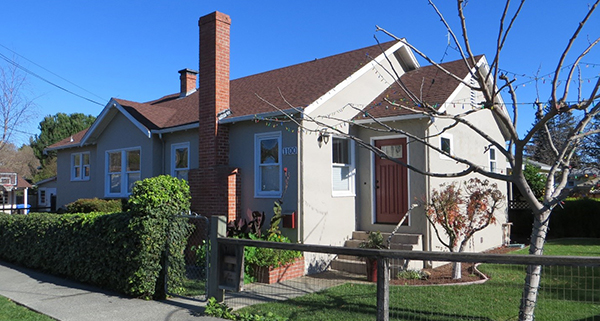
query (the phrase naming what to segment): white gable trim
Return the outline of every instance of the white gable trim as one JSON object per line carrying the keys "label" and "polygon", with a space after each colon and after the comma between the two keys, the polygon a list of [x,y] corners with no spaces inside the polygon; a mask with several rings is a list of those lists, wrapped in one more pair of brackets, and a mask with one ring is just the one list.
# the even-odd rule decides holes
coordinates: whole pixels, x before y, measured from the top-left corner
{"label": "white gable trim", "polygon": [[[383,53],[379,55],[370,62],[361,68],[353,74],[340,83],[306,107],[304,113],[306,114],[310,114],[316,110],[320,106],[326,102],[338,93],[370,70],[377,67],[379,63],[380,64],[388,57],[392,56],[396,51],[405,46],[401,41],[393,45],[387,50]],[[411,51],[409,51],[411,59],[410,63],[418,67],[418,63]]]}
{"label": "white gable trim", "polygon": [[448,97],[445,103],[439,108],[438,112],[442,113],[446,111],[446,103],[451,103],[456,97],[460,91],[466,87],[466,83],[467,83],[473,78],[472,75],[476,70],[476,68],[480,68],[485,60],[485,57],[483,57],[477,62],[476,67],[471,68],[471,69],[468,74],[464,77],[462,82],[461,82],[456,86],[454,90]]}
{"label": "white gable trim", "polygon": [[113,108],[117,111],[121,112],[126,118],[146,136],[151,139],[151,131],[143,125],[127,112],[125,110],[115,99],[111,99],[92,125],[81,140],[80,145],[81,146],[88,144],[88,140],[99,130],[103,130],[103,123],[110,120],[113,113]]}

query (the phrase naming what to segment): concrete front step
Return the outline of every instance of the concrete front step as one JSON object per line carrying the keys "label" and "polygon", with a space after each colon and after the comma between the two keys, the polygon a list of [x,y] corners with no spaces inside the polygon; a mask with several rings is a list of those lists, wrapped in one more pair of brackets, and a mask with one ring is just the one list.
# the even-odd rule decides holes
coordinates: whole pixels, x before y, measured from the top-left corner
{"label": "concrete front step", "polygon": [[[343,255],[339,255],[336,259],[331,262],[331,269],[356,274],[362,274],[366,273],[366,263],[360,258],[355,256]],[[417,234],[397,233],[392,237],[390,248],[396,250],[411,250],[418,249],[421,239],[421,235]],[[352,239],[346,241],[344,247],[358,248],[361,243],[368,238],[368,233],[363,231],[354,231],[352,234]],[[405,262],[402,260],[392,260],[391,265],[391,273],[397,273]],[[385,245],[391,233],[382,233],[383,234]]]}

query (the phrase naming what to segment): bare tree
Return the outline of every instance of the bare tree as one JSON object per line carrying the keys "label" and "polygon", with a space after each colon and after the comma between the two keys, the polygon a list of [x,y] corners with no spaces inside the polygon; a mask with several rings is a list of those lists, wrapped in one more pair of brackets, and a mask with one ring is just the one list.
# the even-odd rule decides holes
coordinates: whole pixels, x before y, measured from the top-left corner
{"label": "bare tree", "polygon": [[26,94],[27,80],[26,76],[19,72],[18,65],[12,60],[4,59],[12,63],[6,66],[0,66],[0,151],[4,148],[7,143],[11,142],[15,133],[19,133],[19,126],[28,120],[31,115],[34,105],[33,100],[28,98]]}
{"label": "bare tree", "polygon": [[[536,120],[529,130],[519,136],[517,129],[519,107],[514,85],[515,80],[502,73],[500,66],[501,56],[510,32],[524,5],[524,0],[519,1],[515,9],[509,10],[512,1],[507,0],[500,18],[495,51],[488,67],[482,66],[472,51],[464,10],[467,1],[456,0],[461,36],[457,35],[438,8],[429,0],[430,4],[447,29],[475,83],[465,82],[462,77],[447,70],[413,45],[382,28],[376,29],[409,47],[417,54],[439,69],[440,73],[452,78],[479,93],[483,99],[481,107],[454,114],[440,112],[434,102],[423,100],[418,92],[413,92],[400,81],[400,77],[395,70],[389,70],[395,77],[397,84],[409,98],[404,102],[386,99],[388,105],[422,115],[450,121],[451,125],[445,127],[441,132],[456,126],[467,127],[505,157],[512,170],[507,173],[498,173],[465,158],[446,152],[427,137],[422,137],[379,120],[360,107],[349,105],[366,118],[370,119],[375,126],[359,124],[351,120],[326,116],[327,120],[303,114],[303,122],[309,122],[317,126],[307,126],[298,120],[297,125],[308,131],[312,131],[322,135],[333,133],[353,140],[379,157],[386,158],[421,174],[436,177],[462,177],[472,174],[477,174],[493,179],[505,181],[518,188],[533,211],[534,217],[529,254],[542,256],[552,209],[568,195],[567,180],[574,155],[585,137],[600,133],[592,121],[600,110],[599,78],[585,96],[580,89],[577,94],[570,93],[571,83],[578,82],[576,71],[583,58],[600,42],[600,38],[589,40],[585,49],[578,53],[572,53],[575,43],[600,2],[596,0],[588,9],[587,13],[577,25],[565,48],[558,58],[550,87],[550,100],[544,103],[537,102]],[[402,134],[434,151],[442,154],[463,165],[461,170],[454,172],[431,172],[388,156],[385,152],[370,143],[330,125],[330,119],[380,132]],[[524,171],[525,148],[536,134],[549,135],[548,124],[565,113],[573,113],[576,117],[572,131],[560,137],[546,137],[550,147],[550,169],[543,197],[538,199],[526,181]],[[541,266],[528,266],[520,310],[520,320],[533,320],[541,274]],[[499,141],[488,135],[484,129],[468,119],[470,114],[491,112],[508,134],[508,142]],[[499,94],[504,91],[508,92],[512,115],[507,111]],[[284,109],[271,105],[285,114]],[[566,78],[562,72],[566,69]]]}
{"label": "bare tree", "polygon": [[22,178],[29,179],[29,180],[33,179],[40,164],[39,160],[35,156],[32,148],[27,145],[23,145],[22,147],[18,148],[11,143],[6,143],[3,149],[0,150],[0,168],[9,170],[17,173]]}

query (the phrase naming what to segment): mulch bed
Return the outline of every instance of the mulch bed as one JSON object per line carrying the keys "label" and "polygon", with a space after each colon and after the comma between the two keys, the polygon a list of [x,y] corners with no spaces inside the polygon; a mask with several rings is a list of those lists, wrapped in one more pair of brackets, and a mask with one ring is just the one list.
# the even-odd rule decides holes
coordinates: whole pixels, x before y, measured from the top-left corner
{"label": "mulch bed", "polygon": [[[479,281],[485,278],[474,271],[474,263],[462,263],[461,266],[462,274],[462,278],[458,280],[452,279],[452,264],[446,264],[433,269],[430,268],[422,270],[431,274],[427,279],[420,279],[416,280],[412,279],[394,279],[390,280],[390,284],[395,285],[432,285],[449,284],[466,283]],[[513,247],[500,247],[495,249],[487,251],[484,253],[493,254],[503,254],[520,249]]]}

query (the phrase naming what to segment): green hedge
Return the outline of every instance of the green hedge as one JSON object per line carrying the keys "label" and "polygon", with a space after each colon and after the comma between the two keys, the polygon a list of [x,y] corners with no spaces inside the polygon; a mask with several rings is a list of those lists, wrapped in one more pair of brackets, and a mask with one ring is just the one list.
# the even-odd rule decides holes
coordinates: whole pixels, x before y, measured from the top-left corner
{"label": "green hedge", "polygon": [[[600,238],[600,202],[592,199],[570,199],[563,202],[562,206],[556,206],[551,215],[548,234],[548,238],[583,237]],[[519,239],[524,240],[530,238],[533,221],[533,216],[530,210],[518,210],[514,211],[509,211],[509,220],[513,223],[512,234],[514,239]]]}
{"label": "green hedge", "polygon": [[92,199],[80,199],[68,204],[65,206],[68,213],[88,213],[97,212],[110,213],[123,212],[122,200],[106,200],[95,198]]}
{"label": "green hedge", "polygon": [[600,238],[600,202],[592,199],[581,199],[577,200],[566,200],[562,206],[558,206],[554,209],[550,219],[549,233],[549,237],[553,238],[572,237],[585,237]]}
{"label": "green hedge", "polygon": [[[177,219],[175,215],[189,207],[189,188],[186,182],[167,176],[160,176],[136,183],[130,201],[136,204],[137,208],[123,213],[101,214],[103,213],[57,215],[51,214],[33,213],[29,215],[16,215],[0,214],[0,258],[25,266],[64,276],[136,297],[151,298],[164,298],[164,278],[165,250],[169,250],[173,256],[169,271],[176,286],[184,272],[183,250],[188,236],[191,232],[191,226],[184,219]],[[147,198],[148,188],[159,191],[160,196]],[[151,206],[142,206],[143,202],[150,203],[154,201]],[[163,194],[169,194],[166,198]]]}

